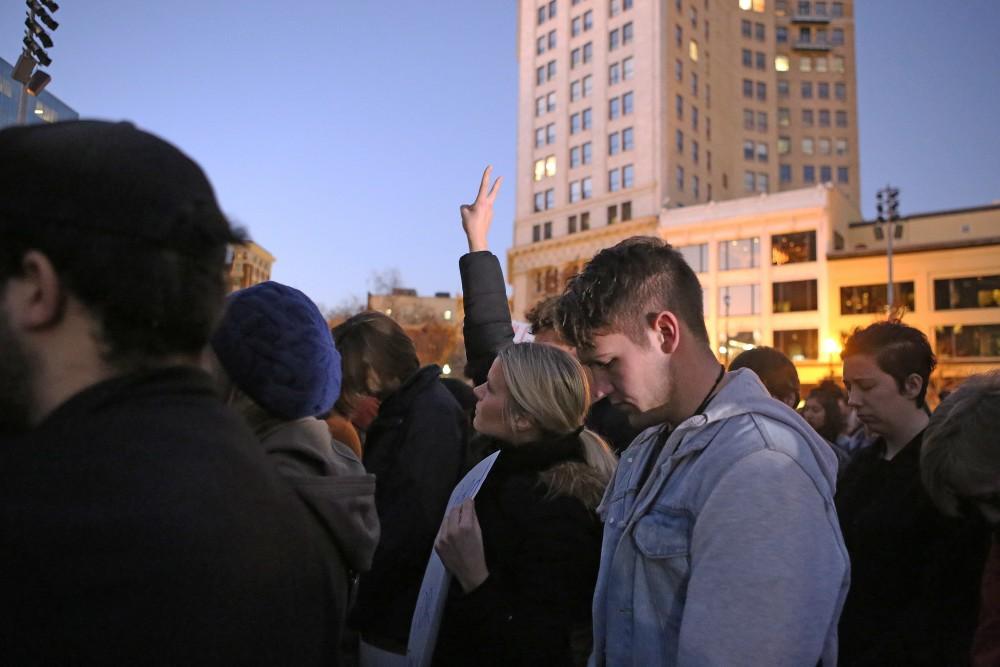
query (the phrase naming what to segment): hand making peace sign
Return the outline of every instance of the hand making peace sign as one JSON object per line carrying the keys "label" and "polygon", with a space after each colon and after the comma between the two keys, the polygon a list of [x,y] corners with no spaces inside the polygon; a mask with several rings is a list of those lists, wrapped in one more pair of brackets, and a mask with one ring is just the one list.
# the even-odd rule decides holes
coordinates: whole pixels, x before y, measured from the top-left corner
{"label": "hand making peace sign", "polygon": [[465,204],[460,206],[463,228],[467,236],[470,252],[483,251],[488,250],[487,235],[493,218],[493,205],[500,188],[503,179],[502,175],[493,183],[492,187],[488,187],[493,166],[487,166],[483,173],[479,190],[476,199],[471,205]]}

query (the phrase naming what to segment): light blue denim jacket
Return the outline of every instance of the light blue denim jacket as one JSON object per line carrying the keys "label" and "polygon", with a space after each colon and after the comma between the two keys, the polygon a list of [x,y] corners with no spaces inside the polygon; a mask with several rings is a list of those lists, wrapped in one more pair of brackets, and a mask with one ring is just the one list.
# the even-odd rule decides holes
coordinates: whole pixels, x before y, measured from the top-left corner
{"label": "light blue denim jacket", "polygon": [[[727,374],[720,389],[703,414],[690,417],[673,431],[655,461],[651,461],[662,426],[648,429],[623,453],[619,467],[598,511],[605,522],[601,563],[594,601],[594,652],[589,663],[594,666],[753,665],[815,667],[837,664],[837,624],[849,584],[849,563],[833,501],[837,467],[835,452],[791,409],[770,397],[754,373],[745,369]],[[653,466],[643,488],[637,486],[647,467]]]}

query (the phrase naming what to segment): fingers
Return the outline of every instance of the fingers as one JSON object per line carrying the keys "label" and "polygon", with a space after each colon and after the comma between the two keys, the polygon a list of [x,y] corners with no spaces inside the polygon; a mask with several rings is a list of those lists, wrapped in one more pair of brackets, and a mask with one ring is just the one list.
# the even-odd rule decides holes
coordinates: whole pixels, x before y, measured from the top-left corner
{"label": "fingers", "polygon": [[477,202],[481,200],[487,193],[490,177],[492,170],[492,166],[488,164],[483,173],[479,190],[476,199]]}
{"label": "fingers", "polygon": [[503,180],[503,176],[500,176],[494,183],[488,194],[488,201],[492,204],[498,194]]}

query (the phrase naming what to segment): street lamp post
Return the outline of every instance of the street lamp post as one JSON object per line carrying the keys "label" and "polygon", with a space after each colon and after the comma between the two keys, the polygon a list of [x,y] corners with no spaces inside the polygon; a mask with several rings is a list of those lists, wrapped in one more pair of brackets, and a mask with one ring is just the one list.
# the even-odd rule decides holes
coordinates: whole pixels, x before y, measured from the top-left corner
{"label": "street lamp post", "polygon": [[883,235],[881,224],[887,224],[887,231],[886,235],[887,247],[888,280],[887,287],[887,310],[891,313],[895,306],[894,291],[893,258],[893,240],[901,236],[902,228],[897,221],[899,217],[898,209],[899,203],[899,189],[888,185],[877,192],[877,222],[875,230],[876,238],[881,239]]}
{"label": "street lamp post", "polygon": [[51,75],[35,67],[40,66],[48,67],[52,61],[45,49],[50,48],[55,44],[42,25],[55,32],[59,25],[48,12],[55,13],[60,7],[54,0],[26,0],[27,16],[24,23],[26,27],[22,42],[23,48],[12,75],[21,85],[17,116],[17,124],[22,125],[27,122],[27,95],[38,96],[51,80]]}

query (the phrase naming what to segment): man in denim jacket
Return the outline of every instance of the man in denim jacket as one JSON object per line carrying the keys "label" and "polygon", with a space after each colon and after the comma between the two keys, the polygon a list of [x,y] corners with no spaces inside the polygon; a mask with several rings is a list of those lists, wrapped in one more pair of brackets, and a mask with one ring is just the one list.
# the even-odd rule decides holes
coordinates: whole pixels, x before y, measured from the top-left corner
{"label": "man in denim jacket", "polygon": [[594,372],[595,389],[624,409],[643,413],[642,421],[652,424],[625,452],[600,510],[605,522],[601,567],[594,601],[594,665],[835,665],[837,657],[837,622],[848,587],[849,565],[833,502],[837,465],[833,451],[792,409],[772,399],[749,369],[726,374],[712,353],[704,323],[701,285],[678,252],[656,238],[631,238],[599,253],[569,285],[558,307],[563,333]]}

